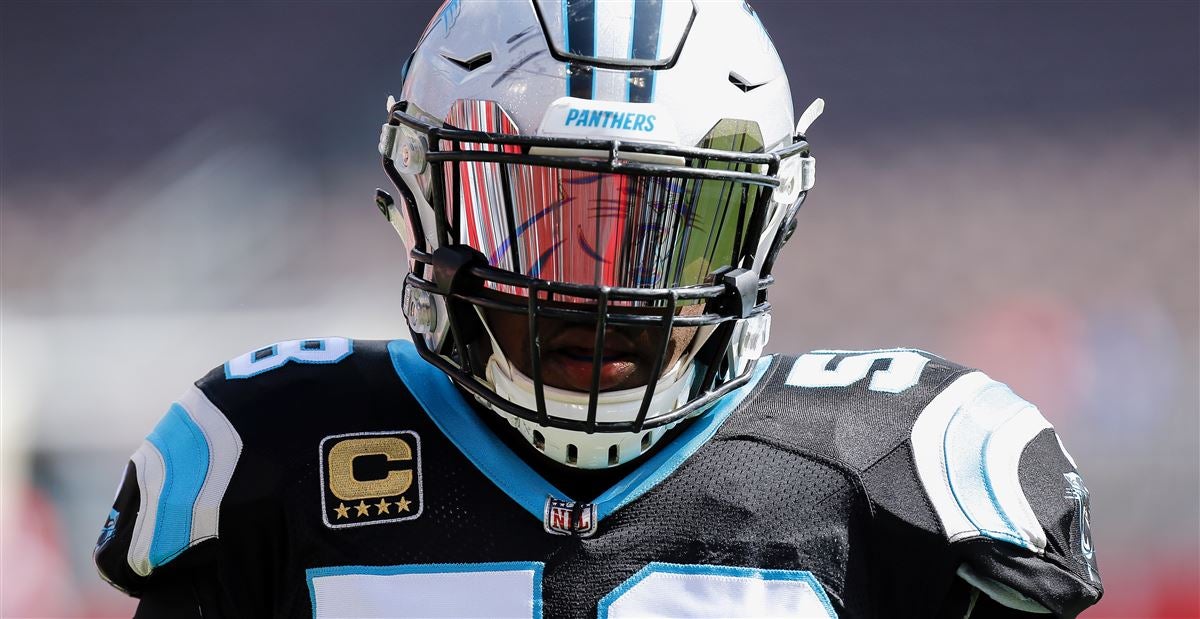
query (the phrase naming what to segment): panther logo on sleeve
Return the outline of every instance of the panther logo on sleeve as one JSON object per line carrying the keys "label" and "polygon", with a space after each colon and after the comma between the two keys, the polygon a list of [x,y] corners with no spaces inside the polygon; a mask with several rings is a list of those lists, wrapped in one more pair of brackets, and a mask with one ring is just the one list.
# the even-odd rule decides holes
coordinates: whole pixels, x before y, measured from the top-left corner
{"label": "panther logo on sleeve", "polygon": [[1081,476],[1074,472],[1063,473],[1063,475],[1067,483],[1064,498],[1076,504],[1080,550],[1082,561],[1087,567],[1089,580],[1096,583],[1100,582],[1090,528],[1090,517],[1089,492],[1085,485]]}

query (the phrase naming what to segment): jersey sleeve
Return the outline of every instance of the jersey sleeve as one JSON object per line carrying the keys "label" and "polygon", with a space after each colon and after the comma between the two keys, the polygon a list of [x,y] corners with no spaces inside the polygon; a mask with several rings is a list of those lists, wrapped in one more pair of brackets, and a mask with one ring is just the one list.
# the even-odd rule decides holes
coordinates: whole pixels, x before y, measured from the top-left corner
{"label": "jersey sleeve", "polygon": [[1090,535],[1088,493],[1081,477],[1054,430],[1035,406],[1014,394],[1008,387],[977,371],[960,376],[934,398],[920,414],[913,427],[911,441],[915,468],[947,541],[961,559],[957,575],[1002,605],[1025,612],[1071,617],[1098,601],[1103,592]]}
{"label": "jersey sleeve", "polygon": [[94,559],[102,577],[116,587],[137,597],[162,579],[161,573],[179,571],[204,561],[205,553],[196,550],[203,542],[218,538],[221,506],[242,452],[242,440],[232,424],[198,387],[192,386],[173,404],[131,457],[94,552]]}

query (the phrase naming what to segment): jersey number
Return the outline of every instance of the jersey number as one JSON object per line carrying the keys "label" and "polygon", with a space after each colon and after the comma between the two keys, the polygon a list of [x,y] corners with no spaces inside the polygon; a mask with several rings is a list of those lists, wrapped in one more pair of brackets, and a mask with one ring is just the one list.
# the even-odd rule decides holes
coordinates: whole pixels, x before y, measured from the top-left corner
{"label": "jersey number", "polygon": [[311,364],[331,364],[339,362],[352,352],[352,342],[346,338],[335,337],[331,338],[296,340],[279,342],[270,346],[250,352],[230,360],[225,365],[226,379],[239,379],[248,378],[280,367],[290,361]]}
{"label": "jersey number", "polygon": [[[542,563],[526,562],[502,563],[405,565],[315,568],[307,571],[314,617],[373,616],[404,617],[542,617]],[[782,616],[820,618],[837,617],[821,584],[807,571],[651,563],[613,590],[597,603],[599,619],[651,616],[709,618],[736,616]]]}
{"label": "jersey number", "polygon": [[[796,360],[786,380],[786,385],[811,388],[834,387],[846,387],[872,375],[868,388],[873,391],[899,393],[917,384],[923,369],[930,359],[912,350],[890,350],[861,353],[834,351],[819,351],[803,355]],[[887,368],[872,370],[877,361],[887,359]]]}

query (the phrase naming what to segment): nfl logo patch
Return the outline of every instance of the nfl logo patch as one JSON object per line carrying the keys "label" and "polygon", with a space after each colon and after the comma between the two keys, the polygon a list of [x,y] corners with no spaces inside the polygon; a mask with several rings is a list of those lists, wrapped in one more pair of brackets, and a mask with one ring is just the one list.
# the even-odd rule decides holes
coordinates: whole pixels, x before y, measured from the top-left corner
{"label": "nfl logo patch", "polygon": [[325,437],[320,444],[320,463],[323,521],[330,528],[354,527],[416,519],[422,514],[423,506],[420,443],[419,436],[413,431],[384,432],[344,434]]}
{"label": "nfl logo patch", "polygon": [[559,535],[578,535],[582,537],[589,537],[595,533],[597,521],[596,516],[596,505],[589,503],[583,504],[560,500],[552,497],[547,497],[544,514],[544,528],[549,533]]}

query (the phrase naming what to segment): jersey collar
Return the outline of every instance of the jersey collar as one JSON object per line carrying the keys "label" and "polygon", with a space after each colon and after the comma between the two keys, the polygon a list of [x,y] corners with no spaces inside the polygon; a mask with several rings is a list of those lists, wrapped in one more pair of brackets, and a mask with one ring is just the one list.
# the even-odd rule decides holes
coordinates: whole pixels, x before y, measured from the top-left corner
{"label": "jersey collar", "polygon": [[[443,434],[495,485],[539,520],[543,518],[547,497],[569,502],[574,500],[546,480],[500,440],[471,407],[446,375],[420,357],[413,344],[405,339],[389,342],[388,348],[395,371]],[[643,495],[671,474],[712,437],[763,376],[770,364],[768,357],[758,362],[748,383],[719,400],[711,409],[697,418],[677,436],[630,473],[596,498],[596,518],[600,520]]]}

